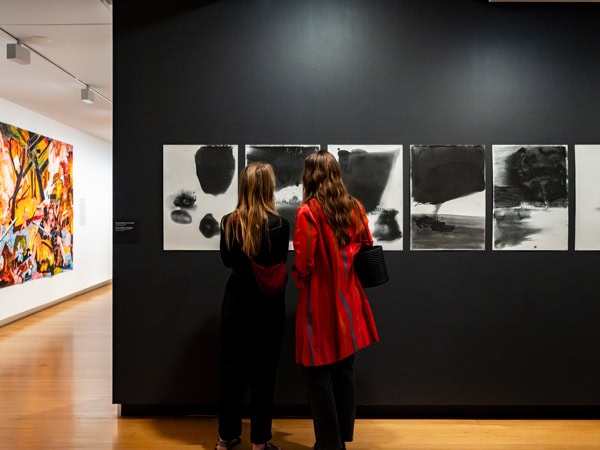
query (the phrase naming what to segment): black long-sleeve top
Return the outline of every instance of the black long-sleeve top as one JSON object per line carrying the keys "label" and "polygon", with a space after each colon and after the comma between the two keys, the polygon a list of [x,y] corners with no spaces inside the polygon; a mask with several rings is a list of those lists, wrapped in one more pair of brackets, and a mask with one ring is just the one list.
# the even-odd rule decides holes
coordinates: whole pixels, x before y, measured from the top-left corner
{"label": "black long-sleeve top", "polygon": [[[268,233],[266,230],[261,243],[261,247],[258,255],[253,258],[255,262],[264,266],[268,266],[287,261],[290,232],[289,222],[284,218],[280,216],[272,214],[268,214]],[[247,256],[241,251],[241,244],[235,239],[230,249],[228,248],[225,237],[224,225],[230,214],[227,214],[222,220],[220,243],[220,255],[225,266],[232,269],[234,274],[244,278],[253,278],[249,260]]]}

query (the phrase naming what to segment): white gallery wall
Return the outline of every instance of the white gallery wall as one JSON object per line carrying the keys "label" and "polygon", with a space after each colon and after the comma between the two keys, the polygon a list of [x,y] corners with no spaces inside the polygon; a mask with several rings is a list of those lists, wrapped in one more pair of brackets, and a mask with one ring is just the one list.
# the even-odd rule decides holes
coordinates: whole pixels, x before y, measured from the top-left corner
{"label": "white gallery wall", "polygon": [[112,144],[91,136],[46,117],[0,98],[0,121],[62,141],[73,145],[74,209],[73,270],[69,270],[49,278],[34,280],[0,289],[0,326],[11,321],[87,290],[110,281],[112,277]]}

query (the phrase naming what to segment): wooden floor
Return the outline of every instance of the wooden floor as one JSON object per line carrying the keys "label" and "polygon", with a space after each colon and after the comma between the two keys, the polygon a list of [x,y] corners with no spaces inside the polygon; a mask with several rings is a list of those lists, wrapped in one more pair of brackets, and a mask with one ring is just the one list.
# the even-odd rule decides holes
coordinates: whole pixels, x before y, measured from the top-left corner
{"label": "wooden floor", "polygon": [[[117,406],[111,405],[111,287],[107,286],[0,328],[0,450],[39,449],[179,449],[188,448],[213,450],[216,434],[216,421],[211,418],[118,418]],[[358,420],[355,441],[348,446],[348,450],[457,449],[465,450],[524,449],[552,450],[557,449],[600,449],[600,421],[472,420]],[[286,450],[309,450],[313,442],[312,424],[309,420],[287,419],[274,421],[274,441]],[[249,450],[248,425],[245,421],[242,445],[236,449]]]}

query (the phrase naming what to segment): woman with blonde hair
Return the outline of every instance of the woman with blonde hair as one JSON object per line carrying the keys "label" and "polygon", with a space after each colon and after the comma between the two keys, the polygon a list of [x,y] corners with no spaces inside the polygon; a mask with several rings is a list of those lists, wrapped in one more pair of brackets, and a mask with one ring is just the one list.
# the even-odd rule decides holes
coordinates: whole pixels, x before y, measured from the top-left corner
{"label": "woman with blonde hair", "polygon": [[337,450],[345,448],[345,443],[353,440],[355,409],[354,353],[379,340],[369,302],[353,268],[354,257],[362,245],[374,245],[365,211],[360,202],[349,194],[344,184],[340,168],[333,155],[324,150],[306,157],[303,176],[303,202],[297,212],[293,243],[296,256],[292,271],[299,293],[296,321],[296,362],[302,366],[312,413],[316,442],[314,448],[320,450]]}
{"label": "woman with blonde hair", "polygon": [[214,450],[227,450],[239,444],[242,427],[242,403],[245,385],[248,381],[250,392],[250,409],[252,450],[279,450],[271,442],[272,409],[275,381],[285,318],[285,288],[275,294],[265,293],[260,289],[252,268],[253,262],[267,267],[287,261],[290,230],[288,221],[276,213],[274,196],[275,178],[272,167],[268,163],[257,162],[249,165],[242,172],[239,181],[238,203],[235,210],[222,218],[221,225],[220,253],[225,266],[233,270],[227,282],[221,312],[219,379],[219,439]]}

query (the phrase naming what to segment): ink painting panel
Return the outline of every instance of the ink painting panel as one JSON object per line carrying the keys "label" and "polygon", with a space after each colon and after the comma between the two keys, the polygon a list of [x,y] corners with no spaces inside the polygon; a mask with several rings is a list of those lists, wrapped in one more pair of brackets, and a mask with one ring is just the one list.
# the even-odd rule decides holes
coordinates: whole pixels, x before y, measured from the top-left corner
{"label": "ink painting panel", "polygon": [[328,151],[334,155],[339,162],[345,183],[351,195],[357,198],[363,205],[366,211],[375,245],[381,245],[384,250],[403,250],[403,244],[403,168],[402,145],[328,145]]}
{"label": "ink painting panel", "polygon": [[597,176],[600,171],[600,145],[575,145],[575,178],[576,182],[575,187],[577,196],[575,214],[575,250],[600,250],[600,178]]}
{"label": "ink painting panel", "polygon": [[0,122],[0,287],[5,287],[55,275],[73,269],[73,236],[74,232],[73,213],[73,146],[56,139]]}
{"label": "ink painting panel", "polygon": [[222,217],[235,208],[237,201],[237,145],[163,145],[163,209],[164,239],[163,246],[164,250],[219,250],[220,222]]}
{"label": "ink painting panel", "polygon": [[411,250],[485,250],[485,153],[483,145],[411,145],[410,151],[411,173]]}
{"label": "ink painting panel", "polygon": [[246,145],[245,150],[246,165],[255,162],[265,162],[270,164],[273,168],[276,180],[275,193],[275,200],[278,213],[290,222],[290,250],[292,247],[293,231],[295,227],[296,212],[302,201],[303,194],[301,181],[306,157],[320,150],[320,145]]}
{"label": "ink painting panel", "polygon": [[493,250],[568,250],[568,190],[567,145],[493,145]]}

